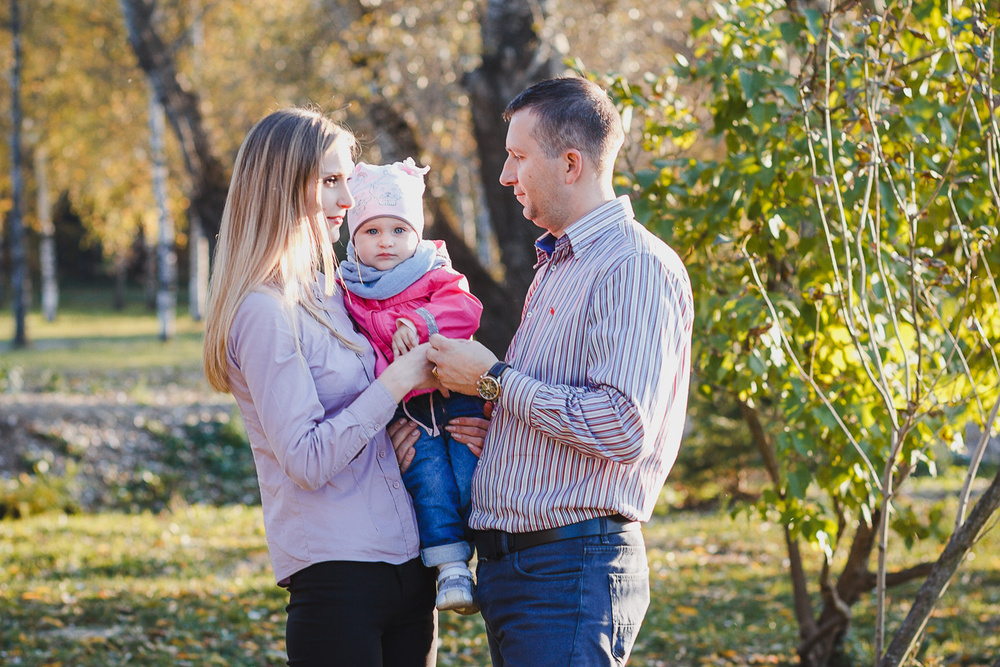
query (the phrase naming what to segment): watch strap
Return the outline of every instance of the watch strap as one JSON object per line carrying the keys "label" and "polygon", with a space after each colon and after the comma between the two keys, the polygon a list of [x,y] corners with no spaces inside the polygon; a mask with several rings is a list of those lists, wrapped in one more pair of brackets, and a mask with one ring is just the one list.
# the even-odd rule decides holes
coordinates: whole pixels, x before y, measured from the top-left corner
{"label": "watch strap", "polygon": [[487,371],[486,375],[488,375],[499,380],[504,370],[510,368],[509,364],[501,361],[496,363]]}

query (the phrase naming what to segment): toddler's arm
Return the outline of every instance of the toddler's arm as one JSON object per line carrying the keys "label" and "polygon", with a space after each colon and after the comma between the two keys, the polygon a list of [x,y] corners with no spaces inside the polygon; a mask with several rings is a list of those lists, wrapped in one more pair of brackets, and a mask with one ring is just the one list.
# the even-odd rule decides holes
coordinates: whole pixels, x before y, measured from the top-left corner
{"label": "toddler's arm", "polygon": [[392,338],[392,346],[393,358],[397,358],[401,356],[414,348],[420,343],[418,334],[415,325],[404,317],[397,319],[397,328],[395,333]]}

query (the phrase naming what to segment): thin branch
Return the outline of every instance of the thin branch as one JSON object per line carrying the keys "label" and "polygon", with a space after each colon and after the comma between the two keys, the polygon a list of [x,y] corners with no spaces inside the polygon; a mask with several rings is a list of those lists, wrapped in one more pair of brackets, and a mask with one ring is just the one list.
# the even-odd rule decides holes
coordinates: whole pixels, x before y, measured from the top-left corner
{"label": "thin branch", "polygon": [[879,476],[869,458],[848,428],[833,405],[811,375],[807,374],[798,359],[785,333],[781,323],[781,319],[761,280],[752,257],[747,253],[745,249],[741,248],[742,253],[748,262],[755,284],[759,290],[778,331],[782,343],[787,355],[793,362],[801,378],[808,382],[822,402],[828,409],[838,425],[869,470],[874,483],[881,492],[881,484]]}

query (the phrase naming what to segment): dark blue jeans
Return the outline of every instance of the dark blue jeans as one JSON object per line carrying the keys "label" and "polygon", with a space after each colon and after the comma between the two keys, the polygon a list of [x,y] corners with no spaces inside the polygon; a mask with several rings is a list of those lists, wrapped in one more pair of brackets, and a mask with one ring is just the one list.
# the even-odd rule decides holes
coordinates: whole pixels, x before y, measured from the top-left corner
{"label": "dark blue jeans", "polygon": [[403,476],[404,483],[413,499],[421,543],[421,556],[425,565],[431,567],[448,562],[469,560],[472,554],[471,537],[467,525],[471,504],[471,478],[478,460],[463,443],[454,440],[444,428],[446,423],[456,417],[483,416],[483,401],[477,397],[453,393],[446,399],[438,392],[416,396],[397,411],[396,418],[408,417],[419,422],[428,429],[437,426],[438,435],[429,434],[423,427],[415,448],[415,458]]}
{"label": "dark blue jeans", "polygon": [[493,667],[567,667],[618,666],[626,664],[649,603],[649,573],[642,534],[639,530],[571,539],[533,547],[493,560],[479,560],[477,568],[479,600],[487,631]]}

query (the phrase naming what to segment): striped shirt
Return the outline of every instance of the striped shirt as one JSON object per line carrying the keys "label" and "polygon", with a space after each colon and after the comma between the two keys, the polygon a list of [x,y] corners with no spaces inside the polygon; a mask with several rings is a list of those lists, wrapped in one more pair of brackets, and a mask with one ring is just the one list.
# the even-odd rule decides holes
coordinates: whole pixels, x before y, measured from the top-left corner
{"label": "striped shirt", "polygon": [[617,512],[639,522],[648,520],[666,477],[675,460],[684,426],[689,381],[693,302],[688,275],[676,253],[636,222],[627,196],[602,205],[569,227],[557,241],[549,233],[539,239],[537,272],[526,298],[521,322],[505,358],[512,368],[502,376],[502,391],[473,480],[471,528],[520,532],[550,528]]}

